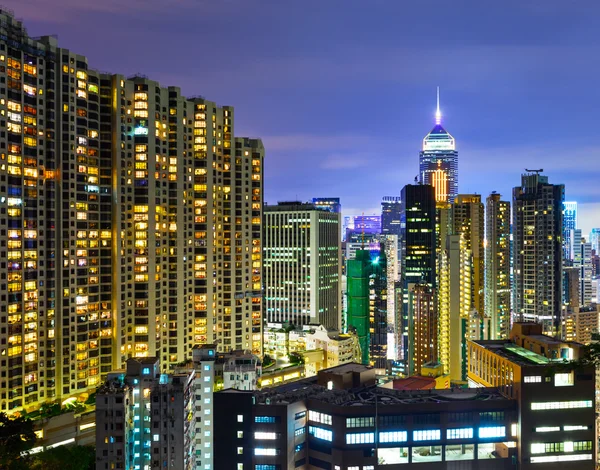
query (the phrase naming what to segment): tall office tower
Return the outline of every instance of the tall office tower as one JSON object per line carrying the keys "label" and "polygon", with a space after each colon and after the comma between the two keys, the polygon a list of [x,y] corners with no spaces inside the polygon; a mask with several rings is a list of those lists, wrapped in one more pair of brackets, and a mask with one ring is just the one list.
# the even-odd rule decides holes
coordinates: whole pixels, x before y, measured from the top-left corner
{"label": "tall office tower", "polygon": [[592,259],[592,252],[591,243],[583,241],[580,246],[581,256],[580,276],[581,288],[581,305],[588,306],[592,303],[592,274],[593,270]]}
{"label": "tall office tower", "polygon": [[382,205],[381,224],[381,233],[386,235],[391,234],[400,235],[400,222],[401,204],[399,196],[387,196],[382,198],[381,207]]}
{"label": "tall office tower", "polygon": [[563,242],[565,259],[572,259],[571,244],[571,230],[574,230],[578,228],[578,217],[577,202],[573,201],[565,201],[563,204]]}
{"label": "tall office tower", "polygon": [[370,339],[369,344],[370,364],[376,368],[385,370],[388,356],[388,276],[387,266],[388,262],[384,246],[381,246],[379,253],[375,257],[371,259],[371,269],[369,279],[370,328]]}
{"label": "tall office tower", "polygon": [[435,200],[438,202],[448,202],[452,203],[458,193],[458,154],[454,137],[447,132],[441,125],[441,112],[439,106],[439,87],[438,94],[435,127],[424,137],[423,142],[422,149],[419,156],[419,181],[424,184],[431,185],[435,188]]}
{"label": "tall office tower", "polygon": [[425,283],[435,289],[436,283],[436,207],[434,189],[432,185],[406,185],[401,191],[401,234],[400,238],[401,266],[400,270],[402,294],[402,316],[400,324],[396,326],[401,328],[402,340],[402,356],[403,360],[408,360],[408,285],[412,284]]}
{"label": "tall office tower", "polygon": [[435,291],[427,284],[410,284],[409,287],[409,356],[408,365],[409,375],[421,375],[421,369],[424,364],[437,362],[438,358],[438,327],[437,308],[435,295]]}
{"label": "tall office tower", "polygon": [[[581,268],[577,266],[573,266],[571,261],[566,261],[563,267],[563,301],[566,312],[573,312],[581,307],[581,296],[580,292],[581,288],[580,277]],[[565,264],[569,262],[569,266]]]}
{"label": "tall office tower", "polygon": [[482,318],[485,312],[484,291],[484,240],[485,236],[484,229],[485,225],[484,208],[480,195],[470,194],[458,194],[452,205],[453,234],[463,234],[466,247],[472,254],[471,305],[471,309],[476,311]]}
{"label": "tall office tower", "polygon": [[596,255],[600,254],[600,228],[592,228],[589,235],[589,240],[592,245],[592,250],[595,251]]}
{"label": "tall office tower", "polygon": [[194,372],[188,372],[177,374],[160,374],[160,366],[158,358],[146,357],[127,360],[126,370],[109,373],[105,384],[99,388],[96,397],[96,468],[116,468],[158,470],[164,468],[178,468],[186,470],[196,470],[195,417],[195,401]]}
{"label": "tall office tower", "polygon": [[397,360],[398,358],[399,345],[397,332],[401,329],[397,327],[398,321],[398,305],[395,294],[396,286],[399,281],[398,236],[390,234],[388,235],[379,235],[381,250],[385,253],[387,264],[387,271],[386,275],[387,279],[387,344],[388,359]]}
{"label": "tall office tower", "polygon": [[185,99],[176,87],[165,88],[146,78],[104,74],[89,68],[85,57],[58,47],[56,38],[31,39],[9,12],[0,11],[1,60],[8,76],[7,87],[0,87],[0,106],[5,106],[6,130],[0,141],[6,150],[5,184],[0,185],[0,197],[6,201],[6,214],[0,214],[0,224],[7,229],[0,234],[0,270],[4,270],[8,282],[0,286],[0,296],[6,296],[6,311],[0,314],[0,321],[8,327],[0,333],[0,343],[8,345],[0,363],[11,379],[0,382],[0,410],[34,409],[44,402],[84,395],[97,387],[108,372],[122,366],[128,357],[158,356],[164,369],[191,356],[192,344],[214,342],[222,351],[234,348],[261,349],[261,231],[263,147],[259,140],[233,138],[233,108],[223,108],[203,99]]}
{"label": "tall office tower", "polygon": [[511,300],[510,285],[510,202],[501,200],[501,194],[494,192],[486,198],[485,271],[485,314],[491,321],[490,339],[507,339],[510,330]]}
{"label": "tall office tower", "polygon": [[521,185],[513,189],[512,219],[513,223],[514,262],[513,309],[523,320],[543,323],[543,331],[551,335],[559,333],[561,314],[562,274],[563,246],[562,242],[563,230],[563,215],[564,185],[550,184],[547,176],[541,175],[539,171],[531,171],[522,175]]}
{"label": "tall office tower", "polygon": [[341,259],[340,214],[320,209],[312,204],[296,202],[283,202],[276,205],[264,207],[264,256],[265,312],[269,322],[289,322],[298,326],[309,324],[321,324],[330,328],[339,329],[341,320]]}
{"label": "tall office tower", "polygon": [[328,211],[337,213],[341,213],[341,207],[340,198],[313,198],[312,201],[313,204],[318,207]]}
{"label": "tall office tower", "polygon": [[566,259],[572,260],[575,266],[580,266],[582,262],[582,254],[581,250],[582,236],[582,229],[571,229],[569,232],[568,253],[570,253]]}
{"label": "tall office tower", "polygon": [[348,301],[347,320],[348,328],[354,330],[358,337],[361,350],[362,364],[369,365],[370,325],[370,294],[369,281],[371,258],[369,251],[365,250],[358,250],[355,255],[354,259],[347,260],[347,295]]}
{"label": "tall office tower", "polygon": [[471,264],[472,256],[463,235],[451,235],[446,238],[446,246],[441,255],[438,295],[439,323],[439,360],[443,365],[445,373],[450,375],[452,381],[462,381],[466,379],[466,340],[471,337],[469,333],[472,329],[471,302]]}

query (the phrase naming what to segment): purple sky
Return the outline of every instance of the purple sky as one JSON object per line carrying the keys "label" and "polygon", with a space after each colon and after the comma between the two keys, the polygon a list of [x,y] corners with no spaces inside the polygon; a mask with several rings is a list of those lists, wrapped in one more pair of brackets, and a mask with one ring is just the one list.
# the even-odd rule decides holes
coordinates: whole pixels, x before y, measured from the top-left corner
{"label": "purple sky", "polygon": [[418,171],[418,154],[422,138],[433,126],[436,84],[441,87],[443,123],[456,139],[459,151],[459,192],[479,192],[485,197],[493,189],[508,197],[524,168],[544,168],[552,183],[565,183],[567,199],[580,202],[580,224],[585,233],[600,225],[600,129],[595,129],[599,116],[600,35],[598,31],[599,0],[410,1],[394,0],[3,0],[25,23],[31,35],[58,34],[60,45],[88,57],[91,68],[127,74],[142,73],[167,85],[180,86],[185,94],[202,96],[236,108],[235,134],[262,137],[267,151],[265,187],[267,201],[324,196],[340,196],[345,214],[378,212],[381,196],[398,195],[403,185],[411,182]]}

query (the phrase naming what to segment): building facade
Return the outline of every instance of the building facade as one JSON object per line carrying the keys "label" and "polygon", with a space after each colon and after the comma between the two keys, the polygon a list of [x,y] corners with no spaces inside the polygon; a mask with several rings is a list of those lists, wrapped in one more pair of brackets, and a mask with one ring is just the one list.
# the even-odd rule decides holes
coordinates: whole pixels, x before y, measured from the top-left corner
{"label": "building facade", "polygon": [[490,320],[490,339],[502,339],[509,337],[511,315],[510,270],[511,255],[510,248],[510,202],[501,200],[501,195],[494,192],[487,197],[486,201],[485,270],[485,314]]}
{"label": "building facade", "polygon": [[419,180],[422,184],[434,186],[435,190],[435,200],[438,202],[453,202],[458,193],[458,154],[454,137],[447,132],[441,124],[441,113],[439,107],[439,89],[438,91],[438,105],[436,115],[436,122],[434,128],[427,134],[423,140],[422,149],[419,155]]}
{"label": "building facade", "polygon": [[0,365],[9,374],[0,383],[0,410],[36,409],[43,403],[84,396],[99,386],[110,371],[122,366],[128,357],[160,357],[163,369],[192,356],[191,345],[215,342],[221,351],[241,347],[261,352],[261,236],[263,147],[259,140],[236,138],[233,132],[234,110],[200,98],[186,99],[177,87],[163,87],[151,79],[101,73],[88,66],[86,57],[60,47],[55,37],[29,38],[22,24],[9,12],[1,10],[0,56],[7,87],[0,87],[0,105],[6,117],[6,131],[0,138],[4,151],[0,193],[7,206],[0,216],[1,270],[6,280],[0,287],[6,306],[0,321],[8,327],[0,333],[4,348]]}
{"label": "building facade", "polygon": [[386,235],[390,234],[400,236],[400,230],[401,224],[400,220],[401,208],[400,196],[387,196],[382,198],[381,207],[382,211],[381,220],[381,233]]}
{"label": "building facade", "polygon": [[291,203],[280,203],[275,206],[265,206],[264,213],[265,236],[264,243],[264,276],[265,290],[264,305],[266,318],[270,322],[288,322],[298,326],[309,324],[322,324],[328,327],[340,329],[341,321],[341,255],[340,214],[319,209],[314,204]]}
{"label": "building facade", "polygon": [[194,409],[195,401],[194,373],[161,374],[159,360],[155,358],[128,359],[126,370],[109,373],[105,384],[98,389],[96,400],[96,469],[127,468],[158,470],[166,467],[187,470],[196,470],[195,417]]}
{"label": "building facade", "polygon": [[547,176],[543,176],[536,170],[522,176],[521,185],[513,189],[513,200],[512,211],[514,251],[513,308],[521,320],[541,322],[544,326],[544,332],[550,334],[559,332],[560,328],[562,304],[563,228],[563,215],[564,185],[550,184]]}
{"label": "building facade", "polygon": [[408,365],[409,375],[422,375],[422,368],[424,364],[438,362],[438,339],[439,331],[437,309],[437,300],[435,296],[435,290],[426,284],[409,284],[409,357]]}
{"label": "building facade", "polygon": [[573,201],[565,201],[563,204],[563,229],[564,251],[565,259],[573,260],[573,254],[571,248],[571,231],[578,229],[578,215],[577,202]]}

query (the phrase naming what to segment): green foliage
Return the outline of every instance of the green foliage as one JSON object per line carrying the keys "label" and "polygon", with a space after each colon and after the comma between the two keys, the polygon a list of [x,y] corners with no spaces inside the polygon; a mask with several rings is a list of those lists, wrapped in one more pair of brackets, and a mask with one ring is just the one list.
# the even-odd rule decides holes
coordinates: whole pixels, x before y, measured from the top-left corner
{"label": "green foliage", "polygon": [[268,367],[273,364],[274,364],[275,361],[273,359],[270,355],[266,354],[267,355],[264,355],[262,363],[263,367]]}
{"label": "green foliage", "polygon": [[293,365],[297,365],[304,364],[304,357],[300,354],[296,352],[293,352],[288,355],[289,362]]}
{"label": "green foliage", "polygon": [[91,446],[59,446],[31,456],[32,460],[30,470],[94,470],[95,466],[95,448]]}
{"label": "green foliage", "polygon": [[28,419],[21,417],[11,418],[4,413],[0,413],[0,468],[10,470],[19,470],[29,468],[28,463],[28,458],[21,455],[22,453],[27,451],[34,447],[36,437],[33,428],[33,422]]}

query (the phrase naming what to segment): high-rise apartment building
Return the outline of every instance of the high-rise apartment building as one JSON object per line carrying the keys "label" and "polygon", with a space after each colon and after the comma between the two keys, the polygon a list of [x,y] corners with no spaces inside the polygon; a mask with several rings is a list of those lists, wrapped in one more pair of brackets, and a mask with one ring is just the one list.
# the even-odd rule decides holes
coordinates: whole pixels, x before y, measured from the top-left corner
{"label": "high-rise apartment building", "polygon": [[433,186],[435,189],[435,200],[438,202],[448,202],[452,203],[458,193],[458,154],[454,137],[447,132],[441,124],[441,114],[439,106],[439,88],[438,91],[438,96],[435,126],[425,137],[423,141],[422,149],[419,156],[419,181],[424,184]]}
{"label": "high-rise apartment building", "polygon": [[314,205],[295,202],[283,202],[276,205],[264,207],[264,275],[265,291],[264,306],[266,316],[269,322],[288,322],[298,326],[309,324],[321,324],[327,327],[339,329],[341,320],[341,257],[340,214],[320,209]]}
{"label": "high-rise apartment building", "polygon": [[430,363],[438,362],[438,322],[437,307],[435,295],[435,291],[427,284],[409,284],[409,311],[408,315],[409,321],[409,350],[408,365],[409,375],[421,375],[423,365]]}
{"label": "high-rise apartment building", "polygon": [[571,240],[571,231],[578,229],[578,217],[577,202],[573,201],[565,201],[563,204],[563,243],[565,259],[573,259]]}
{"label": "high-rise apartment building", "polygon": [[234,110],[200,98],[186,99],[176,87],[163,87],[148,78],[104,74],[90,68],[85,57],[59,47],[55,37],[29,38],[22,24],[7,11],[0,11],[0,60],[7,76],[6,86],[0,87],[0,104],[6,120],[6,132],[0,136],[5,172],[0,178],[0,195],[7,208],[0,216],[0,270],[6,280],[0,287],[6,307],[0,314],[0,322],[8,326],[0,334],[0,342],[5,345],[0,366],[8,375],[0,383],[0,410],[33,409],[42,403],[85,394],[99,386],[108,372],[122,366],[128,357],[159,357],[164,369],[191,356],[192,344],[215,343],[220,350],[247,348],[261,353],[261,238],[263,148],[260,141],[233,137]]}
{"label": "high-rise apartment building", "polygon": [[471,303],[471,309],[475,311],[482,317],[485,311],[484,303],[484,241],[485,237],[484,230],[484,206],[481,200],[481,196],[474,194],[458,194],[452,205],[452,213],[453,233],[463,235],[466,249],[470,250],[472,256]]}
{"label": "high-rise apartment building", "polygon": [[486,198],[485,272],[485,314],[490,320],[490,339],[503,339],[508,337],[510,326],[511,305],[510,280],[510,201],[501,201],[501,195],[494,192]]}
{"label": "high-rise apartment building", "polygon": [[125,371],[116,371],[108,374],[106,382],[98,390],[96,397],[96,469],[113,468],[158,470],[164,468],[178,468],[184,470],[196,470],[195,410],[195,399],[194,372],[174,374],[161,374],[159,360],[151,357],[128,359]]}
{"label": "high-rise apartment building", "polygon": [[559,331],[561,318],[563,247],[562,239],[563,233],[563,215],[564,185],[550,184],[547,176],[542,176],[538,170],[522,175],[521,185],[513,189],[513,204],[512,211],[514,254],[513,260],[514,264],[513,307],[522,320],[541,322],[545,333],[554,334]]}
{"label": "high-rise apartment building", "polygon": [[401,224],[400,220],[401,208],[400,196],[387,196],[382,198],[381,207],[382,207],[381,224],[381,233],[386,235],[389,234],[394,234],[400,237],[400,230]]}

